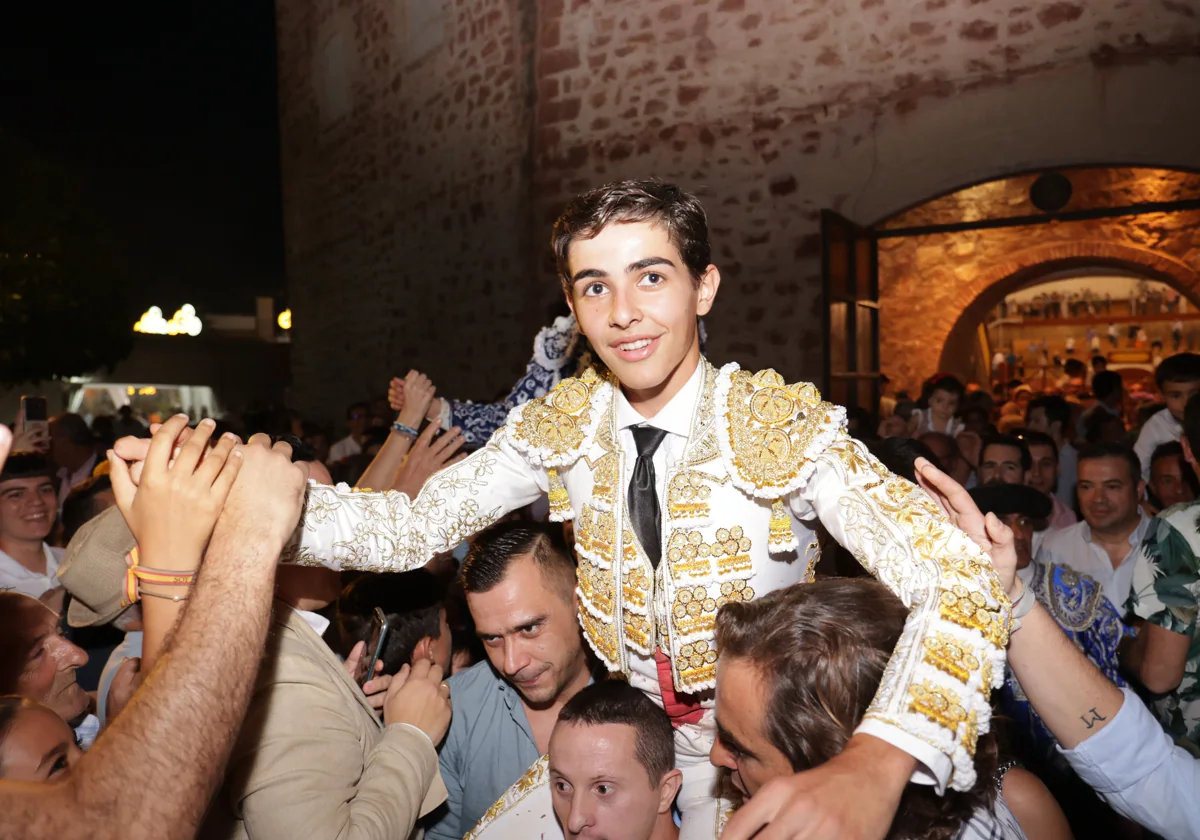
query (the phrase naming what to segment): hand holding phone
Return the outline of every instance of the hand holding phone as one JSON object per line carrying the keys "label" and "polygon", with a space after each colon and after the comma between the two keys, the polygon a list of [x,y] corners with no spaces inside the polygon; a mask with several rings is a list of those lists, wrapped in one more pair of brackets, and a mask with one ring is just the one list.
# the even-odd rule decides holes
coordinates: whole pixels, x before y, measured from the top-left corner
{"label": "hand holding phone", "polygon": [[26,395],[21,397],[20,408],[14,433],[13,451],[33,451],[46,452],[49,448],[48,407],[46,398]]}
{"label": "hand holding phone", "polygon": [[386,616],[379,607],[375,607],[373,612],[372,619],[365,643],[365,648],[355,676],[355,680],[361,688],[375,675],[377,662],[381,659],[390,628]]}

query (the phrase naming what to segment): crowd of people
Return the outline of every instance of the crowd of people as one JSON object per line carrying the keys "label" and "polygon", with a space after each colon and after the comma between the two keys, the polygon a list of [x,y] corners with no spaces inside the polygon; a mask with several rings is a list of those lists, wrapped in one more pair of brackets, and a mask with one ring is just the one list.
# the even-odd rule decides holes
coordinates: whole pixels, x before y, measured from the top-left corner
{"label": "crowd of people", "polygon": [[45,427],[0,428],[0,834],[30,838],[344,838],[698,840],[702,838],[1020,838],[1200,836],[1200,659],[1193,651],[1199,602],[1200,355],[1171,355],[1157,367],[1158,412],[1131,411],[1119,372],[1095,358],[1091,372],[1039,391],[1017,380],[973,386],[939,373],[915,396],[886,393],[877,407],[831,406],[809,385],[705,360],[703,325],[721,284],[700,202],[672,185],[649,181],[612,184],[575,199],[554,227],[553,248],[570,313],[539,333],[525,375],[494,404],[448,399],[418,370],[393,380],[386,395],[348,407],[343,437],[280,410],[221,420],[56,417]]}

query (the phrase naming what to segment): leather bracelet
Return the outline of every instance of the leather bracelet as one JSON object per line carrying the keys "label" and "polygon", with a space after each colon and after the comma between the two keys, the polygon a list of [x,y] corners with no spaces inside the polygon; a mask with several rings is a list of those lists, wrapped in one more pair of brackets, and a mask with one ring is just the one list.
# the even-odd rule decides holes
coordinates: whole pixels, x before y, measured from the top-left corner
{"label": "leather bracelet", "polygon": [[1010,636],[1021,628],[1022,619],[1036,606],[1037,600],[1031,588],[1023,583],[1023,588],[1021,596],[1013,603],[1009,631]]}
{"label": "leather bracelet", "polygon": [[419,436],[419,431],[398,421],[397,421],[392,424],[392,430],[398,433],[415,438]]}

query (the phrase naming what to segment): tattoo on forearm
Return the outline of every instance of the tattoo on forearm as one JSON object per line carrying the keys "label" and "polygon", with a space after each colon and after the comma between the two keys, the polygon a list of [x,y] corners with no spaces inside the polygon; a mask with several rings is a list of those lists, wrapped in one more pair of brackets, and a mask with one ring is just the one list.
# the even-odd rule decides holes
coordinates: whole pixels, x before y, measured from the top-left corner
{"label": "tattoo on forearm", "polygon": [[1094,729],[1095,723],[1107,720],[1107,718],[1099,714],[1094,707],[1089,710],[1088,715],[1081,715],[1080,717],[1088,730]]}

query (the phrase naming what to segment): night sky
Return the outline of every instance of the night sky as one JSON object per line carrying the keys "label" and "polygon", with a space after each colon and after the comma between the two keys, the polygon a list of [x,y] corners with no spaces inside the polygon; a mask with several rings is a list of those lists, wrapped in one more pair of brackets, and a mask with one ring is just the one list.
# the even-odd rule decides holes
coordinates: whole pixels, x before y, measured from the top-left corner
{"label": "night sky", "polygon": [[202,312],[252,312],[255,294],[284,294],[273,4],[262,0],[207,0],[203,2],[131,3],[10,3],[0,14],[0,129],[60,163],[80,187],[81,209],[103,232],[123,261],[131,303],[139,306],[160,305],[168,314],[183,302],[193,302]]}

